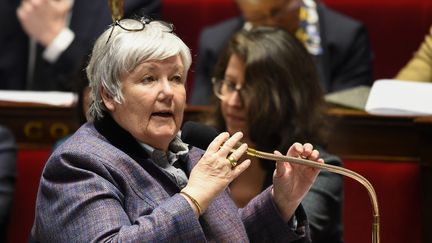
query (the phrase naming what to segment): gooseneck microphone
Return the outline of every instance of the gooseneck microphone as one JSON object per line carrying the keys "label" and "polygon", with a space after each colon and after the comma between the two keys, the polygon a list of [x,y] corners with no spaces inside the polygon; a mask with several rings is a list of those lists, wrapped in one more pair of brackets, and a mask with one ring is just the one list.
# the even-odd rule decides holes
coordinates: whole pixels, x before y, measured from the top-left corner
{"label": "gooseneck microphone", "polygon": [[201,149],[206,150],[210,143],[218,136],[219,132],[215,129],[212,127],[199,123],[191,121],[186,121],[183,126],[181,133],[181,137],[182,141],[190,145],[197,147]]}
{"label": "gooseneck microphone", "polygon": [[[379,211],[377,197],[374,189],[371,183],[366,178],[355,172],[342,167],[326,164],[322,164],[314,161],[287,156],[277,155],[270,153],[262,152],[248,147],[246,153],[251,156],[264,159],[278,161],[285,161],[321,169],[346,176],[351,178],[362,184],[367,189],[373,208],[372,238],[372,243],[380,243],[379,226]],[[188,121],[183,126],[181,134],[181,139],[190,145],[206,150],[209,145],[219,133],[213,128],[196,122]]]}

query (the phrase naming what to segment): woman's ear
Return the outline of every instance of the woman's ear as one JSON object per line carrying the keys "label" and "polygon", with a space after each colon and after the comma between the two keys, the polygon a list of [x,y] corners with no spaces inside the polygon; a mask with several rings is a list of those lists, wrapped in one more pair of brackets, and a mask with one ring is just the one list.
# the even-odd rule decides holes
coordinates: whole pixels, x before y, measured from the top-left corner
{"label": "woman's ear", "polygon": [[111,96],[104,87],[101,87],[100,93],[103,101],[106,108],[111,112],[115,111],[115,102]]}

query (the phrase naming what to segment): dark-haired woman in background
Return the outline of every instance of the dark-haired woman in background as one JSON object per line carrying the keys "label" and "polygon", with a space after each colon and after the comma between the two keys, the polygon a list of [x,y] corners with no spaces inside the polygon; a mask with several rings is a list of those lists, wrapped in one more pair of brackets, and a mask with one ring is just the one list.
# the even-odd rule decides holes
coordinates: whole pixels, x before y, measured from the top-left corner
{"label": "dark-haired woman in background", "polygon": [[[325,107],[323,95],[313,61],[303,46],[292,36],[281,29],[266,27],[260,27],[249,30],[243,30],[237,33],[229,42],[221,56],[215,70],[215,75],[213,79],[214,92],[218,98],[215,102],[215,115],[211,117],[209,122],[221,131],[228,131],[231,135],[240,130],[244,135],[243,142],[254,148],[264,151],[285,151],[295,142],[312,142],[319,150],[320,154],[327,164],[341,165],[341,161],[335,156],[328,154],[323,148],[325,144],[325,134],[328,124],[324,113]],[[310,221],[312,238],[313,242],[342,242],[342,225],[341,221],[342,207],[342,177],[325,171],[321,171],[316,182],[302,202]],[[230,184],[231,193],[234,200],[239,207],[243,207],[254,197],[271,185],[275,164],[270,161],[261,160],[244,155],[244,159],[252,159],[250,167]]]}

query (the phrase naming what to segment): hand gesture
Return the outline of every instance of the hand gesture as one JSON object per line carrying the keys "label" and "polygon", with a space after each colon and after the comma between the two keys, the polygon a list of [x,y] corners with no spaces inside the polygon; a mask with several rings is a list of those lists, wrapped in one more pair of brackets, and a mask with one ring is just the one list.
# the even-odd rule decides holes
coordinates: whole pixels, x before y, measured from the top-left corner
{"label": "hand gesture", "polygon": [[[276,161],[276,169],[273,178],[273,197],[276,204],[285,221],[288,221],[292,216],[300,203],[314,182],[319,172],[319,169],[297,164],[279,161]],[[321,163],[324,163],[323,159],[319,158],[319,152],[313,149],[312,145],[308,143],[303,145],[299,143],[294,143],[289,149],[286,155],[288,156],[307,159]],[[281,155],[282,154],[275,150],[275,154]]]}
{"label": "hand gesture", "polygon": [[71,2],[67,0],[23,0],[17,10],[17,16],[23,28],[28,35],[33,38],[42,45],[46,47],[50,44],[66,25],[66,21],[65,17],[72,7]]}
{"label": "hand gesture", "polygon": [[251,164],[249,159],[242,162],[237,165],[237,161],[244,153],[247,149],[247,144],[243,144],[235,150],[234,148],[243,136],[242,132],[238,132],[229,138],[229,134],[226,132],[220,134],[214,139],[201,159],[191,172],[187,186],[182,190],[196,199],[201,207],[201,210],[204,211],[215,197],[219,195],[225,188]]}

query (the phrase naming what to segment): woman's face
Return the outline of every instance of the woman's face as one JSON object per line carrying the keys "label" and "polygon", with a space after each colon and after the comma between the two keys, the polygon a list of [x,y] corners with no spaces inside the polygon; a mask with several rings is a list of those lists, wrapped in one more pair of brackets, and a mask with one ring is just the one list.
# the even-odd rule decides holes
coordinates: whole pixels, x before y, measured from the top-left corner
{"label": "woman's face", "polygon": [[124,75],[121,79],[121,85],[124,99],[121,104],[115,102],[104,94],[104,102],[116,122],[135,137],[139,141],[147,144],[158,149],[166,151],[169,144],[179,130],[182,122],[186,99],[185,81],[186,77],[185,69],[183,65],[181,57],[177,55],[161,61],[151,61],[145,62],[139,65],[131,72]]}
{"label": "woman's face", "polygon": [[[236,131],[240,131],[244,133],[245,138],[249,137],[248,136],[248,109],[247,105],[244,101],[250,97],[242,97],[246,95],[240,95],[240,91],[235,91],[229,96],[225,99],[221,100],[221,108],[224,119],[227,127],[227,131],[231,134],[235,133]],[[225,73],[225,81],[235,86],[237,90],[245,87],[246,80],[245,79],[245,65],[243,60],[234,54],[230,57]]]}

